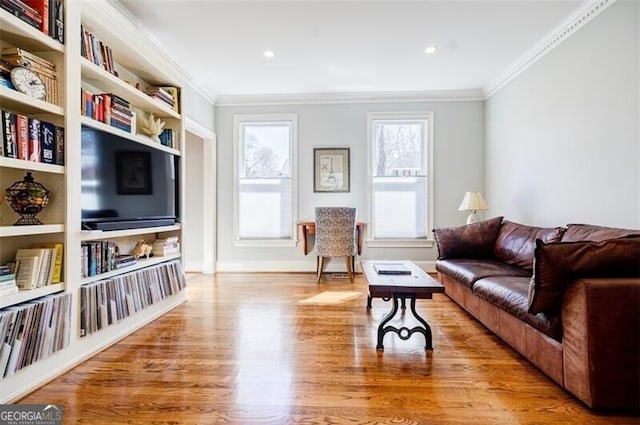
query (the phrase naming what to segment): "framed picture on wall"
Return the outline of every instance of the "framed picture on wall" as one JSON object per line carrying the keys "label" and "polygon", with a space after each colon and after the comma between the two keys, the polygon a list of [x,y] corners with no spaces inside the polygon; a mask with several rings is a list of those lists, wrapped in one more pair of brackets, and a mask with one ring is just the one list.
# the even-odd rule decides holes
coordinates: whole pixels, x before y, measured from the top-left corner
{"label": "framed picture on wall", "polygon": [[350,192],[350,152],[349,148],[314,148],[314,192]]}
{"label": "framed picture on wall", "polygon": [[151,160],[149,152],[131,151],[118,151],[116,154],[116,164],[117,194],[152,194],[151,175]]}

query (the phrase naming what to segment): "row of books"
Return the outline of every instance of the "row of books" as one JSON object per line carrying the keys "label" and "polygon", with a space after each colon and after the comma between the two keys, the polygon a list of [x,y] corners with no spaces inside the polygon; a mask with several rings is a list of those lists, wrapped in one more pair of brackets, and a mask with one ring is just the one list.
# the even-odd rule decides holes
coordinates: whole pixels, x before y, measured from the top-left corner
{"label": "row of books", "polygon": [[64,4],[63,0],[0,0],[0,6],[18,18],[47,35],[57,40],[61,43],[64,43]]}
{"label": "row of books", "polygon": [[81,244],[81,270],[83,278],[93,276],[116,269],[116,261],[118,257],[118,247],[114,241],[86,241]]}
{"label": "row of books", "polygon": [[128,101],[114,94],[108,93],[95,94],[85,89],[81,89],[81,114],[111,126],[130,133],[135,129],[136,117]]}
{"label": "row of books", "polygon": [[107,280],[103,280],[85,285],[80,288],[81,303],[80,322],[80,335],[85,336],[98,331],[116,323],[162,300],[183,290],[186,284],[183,272],[179,261],[171,261],[122,275],[116,276]]}
{"label": "row of books", "polygon": [[166,105],[176,112],[180,113],[179,104],[179,97],[180,93],[179,88],[171,86],[150,86],[145,89],[145,93],[154,99],[157,100]]}
{"label": "row of books", "polygon": [[89,31],[81,24],[81,54],[82,56],[113,75],[118,76],[118,74],[114,67],[113,54],[112,49],[96,37],[93,33]]}
{"label": "row of books", "polygon": [[[28,68],[40,78],[46,87],[45,101],[57,105],[59,104],[59,100],[57,76],[56,68],[54,64],[32,53],[21,48],[13,47],[7,47],[2,49],[2,54],[0,58],[5,65],[0,69],[5,76],[4,78],[10,80],[6,72],[10,73],[11,68],[18,66]],[[14,88],[6,84],[3,84],[10,88]]]}
{"label": "row of books", "polygon": [[14,272],[16,276],[16,284],[20,290],[30,290],[61,282],[62,278],[62,266],[64,247],[62,243],[42,243],[38,244],[32,244],[30,248],[22,248],[17,250],[15,258]]}
{"label": "row of books", "polygon": [[14,268],[9,265],[0,265],[0,297],[10,295],[18,292],[18,288],[16,282],[16,277],[14,272]]}
{"label": "row of books", "polygon": [[0,110],[2,126],[0,137],[0,156],[50,164],[64,165],[65,132],[63,127],[57,126],[51,123],[17,113]]}
{"label": "row of books", "polygon": [[70,341],[71,303],[72,298],[70,293],[55,295],[49,295],[36,300],[13,306],[0,310],[0,379],[11,376],[17,371],[39,360],[46,359],[52,354],[68,346]]}

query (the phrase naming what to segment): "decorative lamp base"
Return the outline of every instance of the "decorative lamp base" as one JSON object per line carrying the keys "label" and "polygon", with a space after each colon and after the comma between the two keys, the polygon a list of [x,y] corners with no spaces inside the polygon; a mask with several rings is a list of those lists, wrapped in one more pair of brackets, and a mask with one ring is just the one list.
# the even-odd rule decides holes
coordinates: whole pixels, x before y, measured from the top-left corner
{"label": "decorative lamp base", "polygon": [[43,223],[35,217],[35,214],[23,214],[21,218],[14,223],[15,226],[24,225],[43,225]]}
{"label": "decorative lamp base", "polygon": [[477,216],[475,211],[472,211],[467,218],[466,223],[467,224],[473,224],[478,222],[479,220],[478,216]]}

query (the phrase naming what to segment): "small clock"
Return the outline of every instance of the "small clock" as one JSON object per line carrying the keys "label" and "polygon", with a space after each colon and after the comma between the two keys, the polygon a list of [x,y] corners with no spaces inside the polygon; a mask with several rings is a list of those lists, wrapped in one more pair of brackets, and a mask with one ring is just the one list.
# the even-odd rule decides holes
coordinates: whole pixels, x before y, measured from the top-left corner
{"label": "small clock", "polygon": [[46,95],[46,88],[40,77],[27,68],[21,67],[14,67],[11,72],[11,80],[15,88],[20,92],[37,99],[43,100]]}

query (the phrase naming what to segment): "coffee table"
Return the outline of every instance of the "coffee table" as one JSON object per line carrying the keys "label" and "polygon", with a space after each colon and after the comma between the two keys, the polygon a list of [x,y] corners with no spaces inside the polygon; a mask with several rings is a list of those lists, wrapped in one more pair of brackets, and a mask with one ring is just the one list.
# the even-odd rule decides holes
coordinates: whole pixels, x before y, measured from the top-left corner
{"label": "coffee table", "polygon": [[[393,300],[391,311],[386,315],[378,327],[377,350],[384,351],[383,341],[384,335],[388,332],[396,333],[402,340],[407,340],[415,333],[422,333],[425,338],[425,350],[433,350],[432,343],[432,333],[429,325],[415,310],[416,299],[432,299],[433,293],[445,293],[444,286],[431,277],[411,261],[381,261],[361,261],[361,265],[368,283],[369,294],[366,308],[371,309],[372,298],[381,298],[385,301]],[[411,329],[404,327],[397,328],[387,324],[397,314],[399,301],[402,301],[402,310],[406,308],[405,299],[409,299],[411,312],[420,325]],[[410,274],[380,274],[374,269],[374,265],[381,263],[387,265],[402,265],[412,273]]]}

